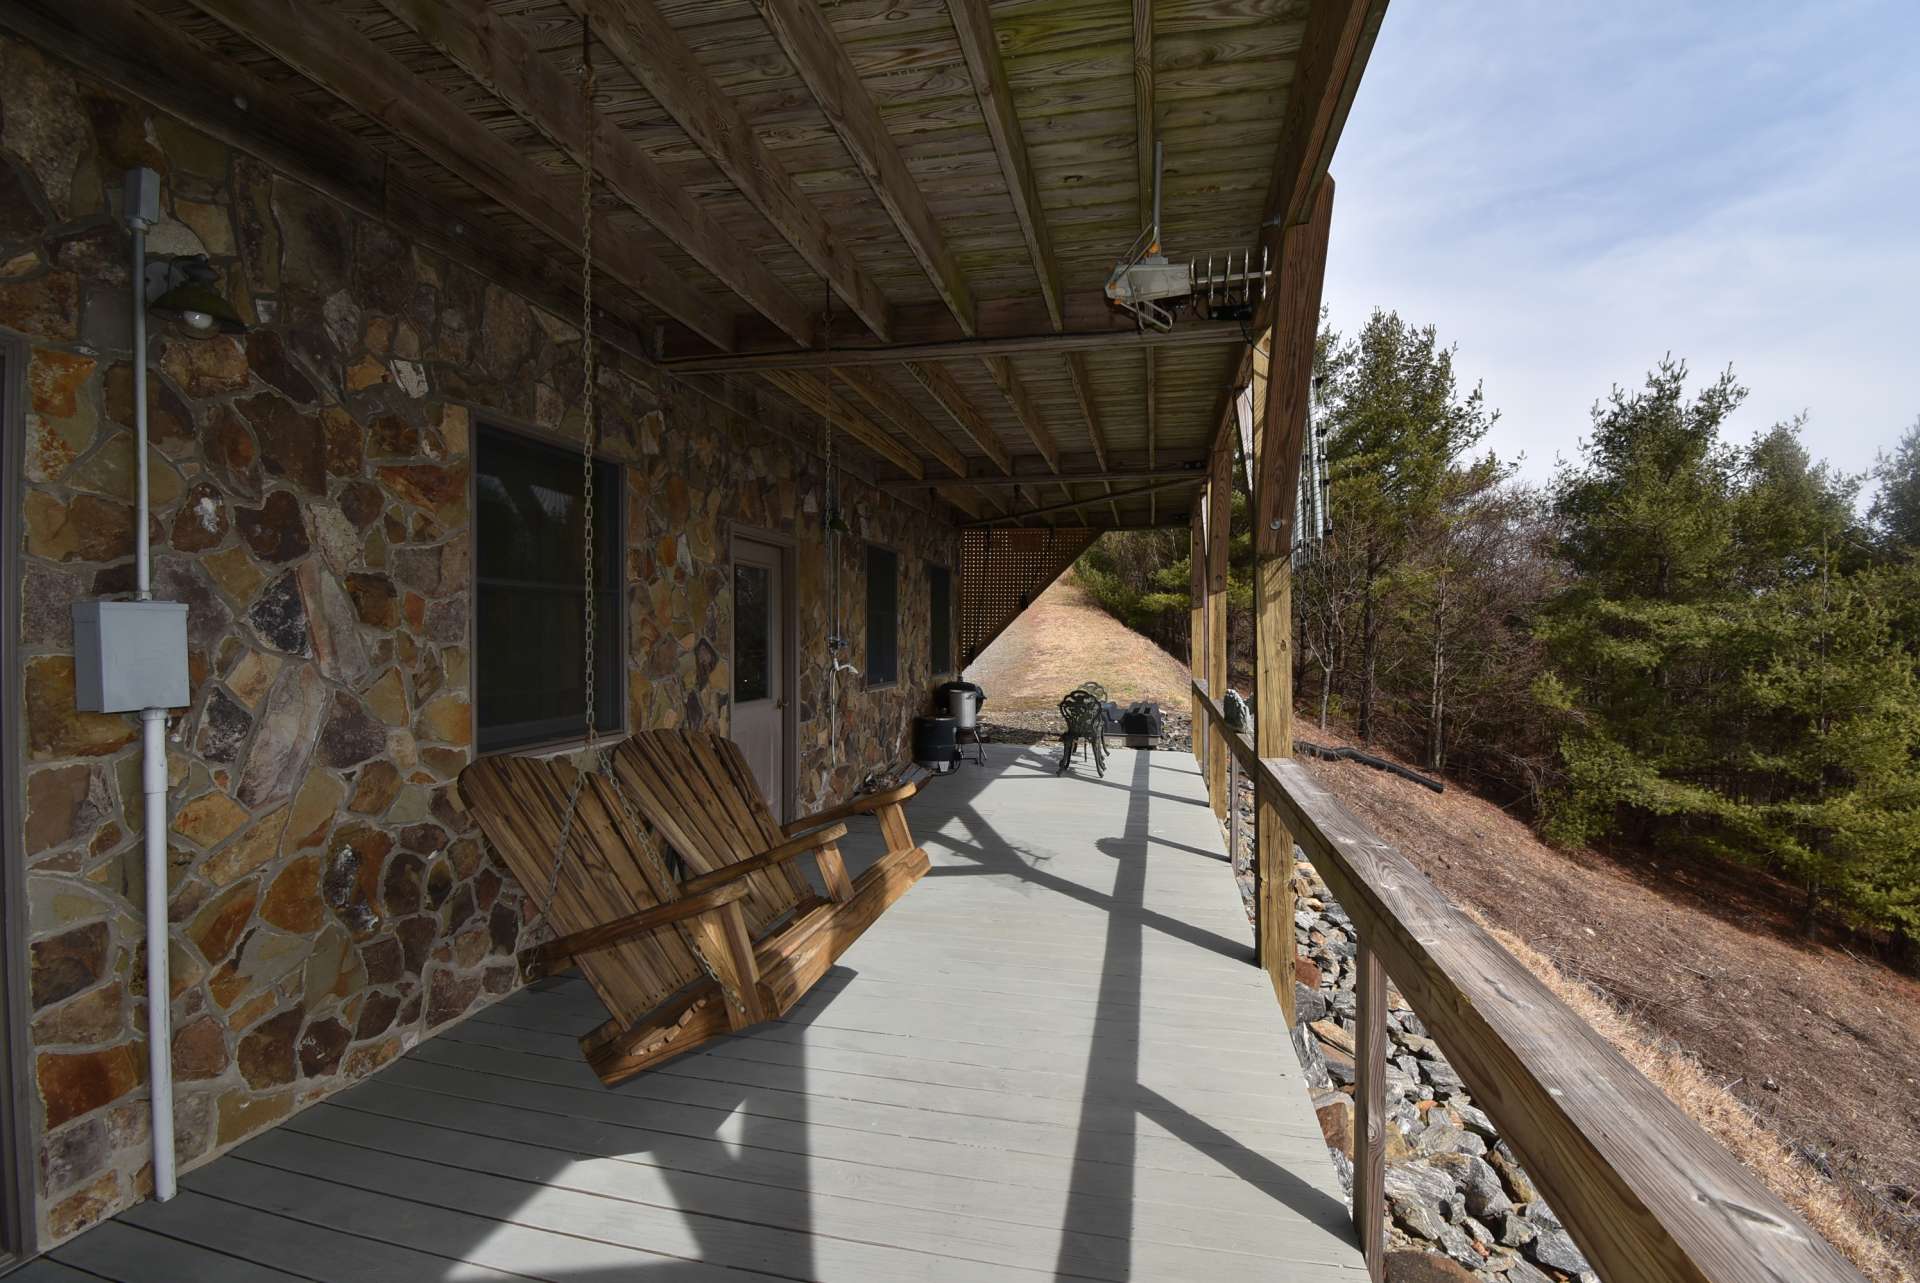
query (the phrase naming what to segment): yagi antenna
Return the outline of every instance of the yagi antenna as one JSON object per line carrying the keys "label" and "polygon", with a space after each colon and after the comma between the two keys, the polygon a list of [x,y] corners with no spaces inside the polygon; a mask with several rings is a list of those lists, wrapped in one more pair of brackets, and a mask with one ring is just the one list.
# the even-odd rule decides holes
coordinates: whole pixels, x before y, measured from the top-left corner
{"label": "yagi antenna", "polygon": [[1270,273],[1265,248],[1261,249],[1261,269],[1253,269],[1251,248],[1207,253],[1203,266],[1198,256],[1184,263],[1169,262],[1162,249],[1162,210],[1164,179],[1164,143],[1154,141],[1151,220],[1111,272],[1104,293],[1115,306],[1133,315],[1141,329],[1170,330],[1180,307],[1192,306],[1197,314],[1214,319],[1251,320]]}

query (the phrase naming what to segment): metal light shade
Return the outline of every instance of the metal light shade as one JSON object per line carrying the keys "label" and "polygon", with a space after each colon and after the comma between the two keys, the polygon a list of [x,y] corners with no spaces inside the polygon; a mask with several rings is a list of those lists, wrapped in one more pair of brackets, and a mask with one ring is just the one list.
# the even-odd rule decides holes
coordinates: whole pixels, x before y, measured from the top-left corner
{"label": "metal light shade", "polygon": [[197,333],[210,334],[214,333],[239,334],[247,332],[248,327],[229,302],[209,285],[189,279],[174,285],[148,306],[153,314],[177,321]]}

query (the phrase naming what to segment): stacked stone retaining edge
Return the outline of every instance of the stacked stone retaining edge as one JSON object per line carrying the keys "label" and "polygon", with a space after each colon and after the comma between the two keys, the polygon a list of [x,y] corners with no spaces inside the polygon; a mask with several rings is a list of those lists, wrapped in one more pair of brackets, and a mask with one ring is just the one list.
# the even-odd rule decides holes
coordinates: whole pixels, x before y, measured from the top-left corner
{"label": "stacked stone retaining edge", "polygon": [[[1600,1283],[1487,1114],[1475,1105],[1463,1081],[1396,988],[1389,984],[1385,1105],[1388,1280],[1477,1280],[1488,1283]],[[1334,1164],[1351,1199],[1357,1011],[1357,941],[1352,921],[1296,845],[1295,854],[1296,1023],[1291,1033]],[[1252,788],[1244,785],[1239,799],[1246,838],[1235,855],[1235,872],[1251,918],[1253,901],[1251,868]]]}

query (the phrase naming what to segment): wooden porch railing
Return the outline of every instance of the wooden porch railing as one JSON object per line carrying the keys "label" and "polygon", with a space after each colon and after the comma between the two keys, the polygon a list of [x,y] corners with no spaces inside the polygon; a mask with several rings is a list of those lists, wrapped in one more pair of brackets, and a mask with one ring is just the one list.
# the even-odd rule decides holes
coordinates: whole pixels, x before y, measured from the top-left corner
{"label": "wooden porch railing", "polygon": [[[1196,681],[1195,704],[1224,739],[1236,764],[1274,799],[1289,831],[1353,922],[1358,938],[1356,1101],[1353,1208],[1370,1267],[1378,1280],[1383,1249],[1387,977],[1391,977],[1596,1270],[1607,1282],[1862,1283],[1852,1266],[1472,920],[1459,911],[1405,856],[1373,834],[1295,760],[1261,759],[1247,735],[1228,729],[1219,706]],[[1265,924],[1267,966],[1278,982],[1292,983],[1293,923]],[[1292,877],[1287,868],[1256,870],[1259,880]]]}

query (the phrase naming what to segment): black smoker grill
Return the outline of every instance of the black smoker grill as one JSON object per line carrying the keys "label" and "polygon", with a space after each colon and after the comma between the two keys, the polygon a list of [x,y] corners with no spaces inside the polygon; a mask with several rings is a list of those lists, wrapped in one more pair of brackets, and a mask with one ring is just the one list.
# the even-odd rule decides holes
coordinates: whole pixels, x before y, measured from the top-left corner
{"label": "black smoker grill", "polygon": [[1128,748],[1158,749],[1164,731],[1164,718],[1158,704],[1148,701],[1138,701],[1129,705],[1126,711],[1119,716],[1119,729]]}

